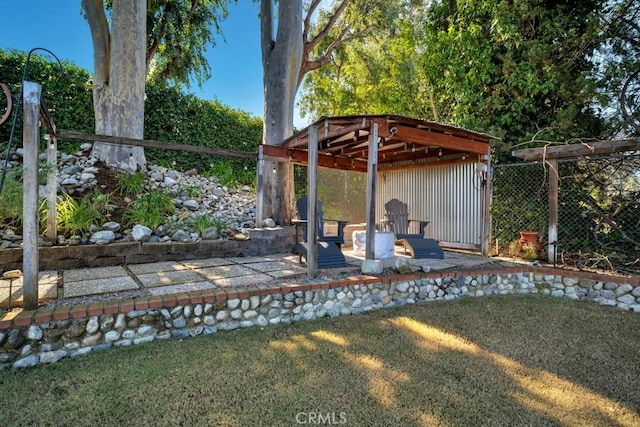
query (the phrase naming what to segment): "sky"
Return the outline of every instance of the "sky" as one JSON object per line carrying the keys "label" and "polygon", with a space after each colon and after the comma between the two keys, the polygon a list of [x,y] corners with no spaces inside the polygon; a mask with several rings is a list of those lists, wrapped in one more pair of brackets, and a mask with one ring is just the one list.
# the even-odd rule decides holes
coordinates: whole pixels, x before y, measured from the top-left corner
{"label": "sky", "polygon": [[[205,55],[211,67],[212,76],[200,89],[194,84],[188,91],[203,99],[216,99],[232,108],[248,112],[259,117],[263,117],[263,101],[262,68],[260,45],[259,4],[249,0],[240,0],[234,5],[229,5],[229,17],[221,23],[225,41],[220,36],[216,36],[216,46],[208,48]],[[81,0],[0,0],[0,49],[17,49],[27,52],[36,47],[49,49],[62,60],[66,60],[93,73],[93,48],[88,24],[80,13]],[[294,122],[297,128],[307,125],[296,115]]]}

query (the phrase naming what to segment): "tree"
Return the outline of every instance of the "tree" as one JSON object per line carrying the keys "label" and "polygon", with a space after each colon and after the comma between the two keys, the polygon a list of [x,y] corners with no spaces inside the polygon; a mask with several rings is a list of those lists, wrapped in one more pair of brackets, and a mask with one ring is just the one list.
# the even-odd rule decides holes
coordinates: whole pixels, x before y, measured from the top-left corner
{"label": "tree", "polygon": [[147,7],[147,41],[146,64],[149,79],[162,83],[170,83],[183,87],[189,87],[192,77],[200,85],[211,76],[210,67],[204,55],[208,46],[215,47],[216,43],[212,29],[217,34],[222,34],[220,22],[228,16],[227,3],[231,0],[150,0]]}
{"label": "tree", "polygon": [[[345,43],[368,34],[373,27],[372,23],[385,21],[379,17],[390,9],[387,5],[396,2],[356,0],[344,0],[334,2],[329,10],[318,10],[321,0],[312,0],[306,8],[304,19],[302,0],[281,0],[277,2],[277,16],[274,12],[274,0],[261,0],[260,18],[261,22],[261,44],[263,67],[264,99],[264,122],[263,145],[277,145],[293,134],[293,117],[295,96],[302,81],[309,72],[320,68],[330,60],[335,50]],[[294,215],[293,167],[289,164],[278,163],[275,174],[265,174],[264,203],[263,217],[272,217],[280,224],[286,224]],[[314,12],[318,12],[317,25],[314,25]],[[277,21],[277,33],[274,33],[274,21]]]}
{"label": "tree", "polygon": [[[172,83],[177,86],[189,86],[191,76],[200,84],[210,76],[210,68],[203,54],[209,44],[215,45],[211,28],[220,33],[219,21],[227,17],[226,0],[153,0],[148,2],[131,0],[83,0],[83,6],[91,31],[94,49],[94,111],[96,122],[95,133],[143,139],[145,83],[147,76],[161,83]],[[93,154],[108,165],[128,170],[134,170],[146,162],[143,148],[108,144],[96,141]],[[107,10],[110,14],[107,20]]]}
{"label": "tree", "polygon": [[594,59],[600,70],[597,81],[601,97],[599,101],[602,106],[602,114],[606,116],[611,123],[613,136],[627,137],[640,135],[640,3],[632,0],[617,0],[608,2],[603,14],[604,27],[599,50]]}
{"label": "tree", "polygon": [[365,111],[400,113],[451,123],[504,137],[506,146],[529,139],[536,134],[552,140],[562,140],[573,136],[598,135],[603,131],[600,119],[592,106],[596,93],[593,79],[594,65],[590,60],[600,28],[599,9],[603,2],[599,0],[580,2],[551,1],[545,2],[510,2],[491,0],[471,2],[448,0],[417,6],[411,5],[396,17],[396,29],[377,33],[378,38],[372,42],[346,45],[337,51],[331,64],[307,79],[302,102],[306,110],[315,113],[315,107],[338,99],[336,115],[356,108]]}
{"label": "tree", "polygon": [[[146,2],[138,0],[113,0],[111,15],[112,27],[109,27],[102,0],[83,0],[84,9],[91,31],[94,50],[94,74],[93,85],[96,134],[101,134],[142,139],[144,124],[144,100],[146,73],[145,51],[146,39]],[[127,170],[135,170],[146,163],[143,148],[110,144],[96,141],[93,148],[93,155],[108,165]]]}

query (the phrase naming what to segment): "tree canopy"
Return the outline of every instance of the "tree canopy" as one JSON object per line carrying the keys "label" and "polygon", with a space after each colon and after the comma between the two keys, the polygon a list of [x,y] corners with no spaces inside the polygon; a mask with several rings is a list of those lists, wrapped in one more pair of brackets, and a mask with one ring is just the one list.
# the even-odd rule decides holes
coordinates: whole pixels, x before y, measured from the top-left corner
{"label": "tree canopy", "polygon": [[[300,105],[304,114],[323,115],[373,113],[397,113],[451,123],[504,137],[504,148],[529,140],[562,140],[586,136],[598,138],[610,135],[611,128],[601,110],[610,106],[602,90],[604,82],[598,79],[598,71],[618,72],[618,95],[625,75],[628,79],[639,62],[630,53],[634,48],[637,56],[638,2],[626,1],[617,5],[599,0],[577,2],[561,1],[513,1],[486,0],[470,2],[453,0],[444,0],[425,4],[400,3],[404,10],[395,17],[394,25],[378,27],[374,37],[344,45],[336,49],[326,66],[307,76]],[[605,45],[605,28],[616,35],[617,42],[609,41],[609,50],[623,67],[607,67],[597,64],[598,50]],[[628,18],[624,31],[611,31],[616,12]],[[637,92],[630,93],[635,102],[625,102],[637,105]]]}

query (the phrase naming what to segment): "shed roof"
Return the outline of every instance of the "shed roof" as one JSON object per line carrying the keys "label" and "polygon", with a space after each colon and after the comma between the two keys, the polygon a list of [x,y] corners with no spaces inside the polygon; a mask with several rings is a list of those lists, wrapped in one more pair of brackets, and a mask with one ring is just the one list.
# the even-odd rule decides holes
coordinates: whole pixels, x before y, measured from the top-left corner
{"label": "shed roof", "polygon": [[369,153],[369,137],[374,123],[378,125],[378,135],[380,139],[378,147],[378,170],[389,170],[431,166],[476,160],[478,155],[489,155],[490,140],[496,138],[486,134],[436,122],[396,115],[354,115],[352,116],[323,117],[284,141],[280,146],[263,146],[265,158],[280,159],[286,158],[291,163],[307,165],[308,159],[309,127],[316,126],[318,130],[318,165],[324,167],[362,172],[366,172]]}

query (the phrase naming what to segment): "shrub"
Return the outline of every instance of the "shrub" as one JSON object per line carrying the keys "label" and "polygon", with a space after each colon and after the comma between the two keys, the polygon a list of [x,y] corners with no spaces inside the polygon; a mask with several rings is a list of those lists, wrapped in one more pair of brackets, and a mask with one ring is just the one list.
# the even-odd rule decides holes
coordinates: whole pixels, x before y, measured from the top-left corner
{"label": "shrub", "polygon": [[0,193],[0,227],[14,227],[18,228],[22,226],[23,203],[22,176],[22,168],[13,168],[7,169],[7,173],[2,190]]}
{"label": "shrub", "polygon": [[[91,230],[91,226],[97,226],[106,221],[106,217],[99,208],[101,202],[96,200],[93,194],[84,196],[82,200],[78,202],[66,193],[63,196],[58,198],[58,202],[56,206],[56,219],[58,230],[65,234],[74,235],[83,235]],[[46,200],[41,205],[41,220],[46,222]]]}

